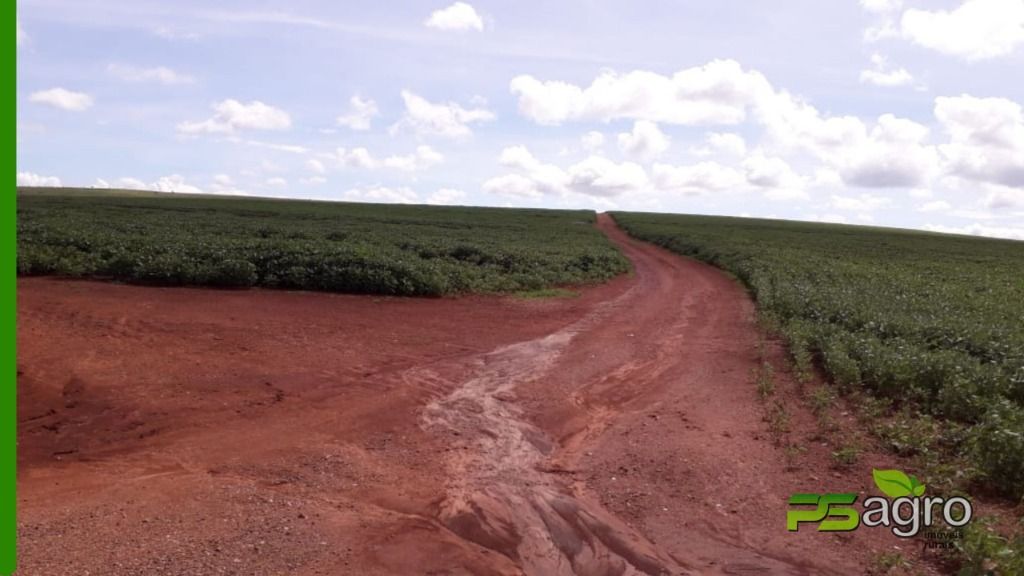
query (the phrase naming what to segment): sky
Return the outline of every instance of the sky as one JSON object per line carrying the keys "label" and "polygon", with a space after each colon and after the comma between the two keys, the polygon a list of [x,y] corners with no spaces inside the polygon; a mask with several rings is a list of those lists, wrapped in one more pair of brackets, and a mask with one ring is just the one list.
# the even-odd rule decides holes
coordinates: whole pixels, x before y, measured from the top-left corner
{"label": "sky", "polygon": [[304,0],[276,1],[22,0],[18,1],[18,184],[104,187],[352,201],[634,210],[779,218],[886,226],[1024,239],[1024,0],[780,0],[776,2],[659,0],[476,1],[412,0],[397,2]]}

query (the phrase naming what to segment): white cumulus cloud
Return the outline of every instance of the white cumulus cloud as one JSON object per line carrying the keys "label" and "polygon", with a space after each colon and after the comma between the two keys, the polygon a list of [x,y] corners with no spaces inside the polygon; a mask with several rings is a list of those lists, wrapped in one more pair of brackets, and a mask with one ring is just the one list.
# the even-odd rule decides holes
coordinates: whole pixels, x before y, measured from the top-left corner
{"label": "white cumulus cloud", "polygon": [[861,194],[857,196],[853,196],[831,195],[831,206],[836,209],[847,211],[864,213],[876,211],[891,204],[891,200],[887,197],[869,194]]}
{"label": "white cumulus cloud", "polygon": [[141,68],[117,63],[108,65],[107,72],[123,81],[145,83],[149,82],[167,85],[192,84],[196,80],[191,76],[177,72],[169,68],[162,66],[150,68]]}
{"label": "white cumulus cloud", "polygon": [[444,156],[429,146],[425,145],[421,145],[416,148],[414,153],[406,155],[396,155],[385,157],[381,163],[384,168],[389,168],[407,172],[419,171],[428,169],[443,162]]}
{"label": "white cumulus cloud", "polygon": [[913,75],[904,68],[891,67],[886,57],[880,54],[876,53],[871,56],[872,68],[868,69],[862,70],[860,74],[860,82],[883,87],[893,87],[904,86],[912,84],[914,80]]}
{"label": "white cumulus cloud", "polygon": [[[935,147],[928,142],[928,130],[920,124],[885,114],[872,124],[852,115],[827,115],[799,97],[774,87],[760,72],[744,69],[733,60],[715,60],[703,66],[685,69],[669,77],[641,70],[627,73],[603,72],[586,88],[558,81],[543,82],[525,75],[512,80],[511,89],[518,99],[520,113],[538,123],[555,125],[569,121],[610,121],[619,119],[676,124],[735,124],[748,121],[762,127],[762,146],[773,149],[773,156],[808,154],[849,185],[877,188],[922,186],[938,173],[938,157]],[[652,172],[656,184],[687,190],[713,190],[721,182],[733,183],[744,180],[740,171],[716,162],[679,167],[664,165]],[[704,146],[689,149],[697,157],[720,155],[727,150],[742,157],[747,145],[739,135],[711,136]],[[804,194],[798,188],[774,189],[774,194],[793,197]],[[632,134],[621,138],[624,144],[641,140]]]}
{"label": "white cumulus cloud", "polygon": [[177,129],[179,133],[188,135],[203,134],[223,134],[228,135],[245,130],[285,130],[291,127],[291,117],[287,112],[259,101],[244,103],[234,99],[229,99],[213,105],[214,116],[206,120],[197,122],[187,121],[178,124]]}
{"label": "white cumulus cloud", "polygon": [[380,159],[376,157],[363,147],[351,148],[338,148],[334,154],[327,156],[336,161],[344,168],[379,169],[381,168],[392,169],[405,172],[413,172],[426,170],[443,162],[445,157],[428,145],[419,145],[414,152],[404,155],[393,155]]}
{"label": "white cumulus cloud", "polygon": [[1020,104],[1004,98],[980,98],[964,94],[956,97],[936,97],[934,114],[949,138],[949,142],[939,146],[947,173],[956,177],[1017,188],[1024,188],[1024,113]]}
{"label": "white cumulus cloud", "polygon": [[926,126],[887,114],[880,117],[869,135],[864,140],[852,143],[845,149],[843,157],[838,163],[844,181],[855,186],[879,188],[894,187],[915,187],[923,184],[936,174],[939,167],[939,158],[935,147],[927,144],[929,131]]}
{"label": "white cumulus cloud", "polygon": [[61,181],[58,177],[50,176],[45,176],[30,172],[17,172],[17,186],[38,187],[61,187]]}
{"label": "white cumulus cloud", "polygon": [[846,224],[850,221],[844,216],[834,213],[816,214],[812,213],[810,214],[806,214],[799,218],[799,220],[814,222],[838,224]]}
{"label": "white cumulus cloud", "polygon": [[487,193],[500,196],[528,199],[537,199],[543,197],[545,193],[535,180],[526,175],[518,174],[505,174],[488,179],[483,183],[482,188]]}
{"label": "white cumulus cloud", "polygon": [[324,164],[320,160],[314,159],[309,159],[305,164],[306,168],[310,171],[315,174],[321,175],[326,173],[326,168]]}
{"label": "white cumulus cloud", "polygon": [[360,168],[371,169],[377,167],[377,161],[369,152],[366,148],[362,147],[352,148],[353,149],[343,148],[338,148],[335,152],[334,156],[343,168]]}
{"label": "white cumulus cloud", "polygon": [[620,149],[624,154],[644,160],[650,160],[663,154],[671,146],[671,139],[661,131],[655,123],[649,121],[641,120],[635,122],[631,132],[618,134],[618,144]]}
{"label": "white cumulus cloud", "polygon": [[646,172],[640,165],[630,162],[617,163],[599,156],[591,156],[586,159],[569,167],[568,172],[568,187],[574,192],[591,196],[612,197],[627,193],[639,191],[646,186],[648,182]]}
{"label": "white cumulus cloud", "polygon": [[173,175],[161,177],[155,182],[149,185],[148,189],[163,192],[190,193],[197,194],[204,192],[201,189],[195,186],[188,184],[183,176],[174,173]]}
{"label": "white cumulus cloud", "polygon": [[401,94],[406,108],[405,116],[391,128],[392,133],[405,129],[409,130],[420,136],[435,135],[451,138],[462,138],[472,134],[470,124],[489,121],[496,117],[493,113],[481,107],[467,109],[454,102],[440,103],[433,103],[407,90],[403,90]]}
{"label": "white cumulus cloud", "polygon": [[742,156],[746,154],[746,143],[743,137],[737,134],[731,133],[717,133],[709,133],[706,138],[707,144],[714,150],[738,156]]}
{"label": "white cumulus cloud", "polygon": [[879,13],[886,13],[901,9],[902,4],[902,0],[860,0],[860,3],[863,8],[870,12]]}
{"label": "white cumulus cloud", "polygon": [[971,61],[993,58],[1010,54],[1020,45],[1024,43],[1024,0],[965,0],[953,10],[936,10],[910,9],[903,13],[900,25],[903,36],[916,44],[942,53]]}
{"label": "white cumulus cloud", "polygon": [[142,190],[149,189],[149,186],[143,181],[136,178],[128,177],[122,177],[115,180],[110,181],[100,178],[97,179],[93,186],[94,188],[113,189]]}
{"label": "white cumulus cloud", "polygon": [[484,191],[492,194],[526,198],[539,198],[545,196],[564,196],[570,194],[579,194],[592,197],[607,198],[642,191],[649,183],[644,167],[632,162],[617,163],[601,156],[591,156],[564,169],[555,165],[539,161],[523,145],[505,148],[499,159],[500,164],[518,172],[497,176],[483,183]]}
{"label": "white cumulus cloud", "polygon": [[[983,201],[984,206],[990,210],[995,211],[1017,208],[1024,208],[1024,187],[1014,188],[996,184],[984,184],[983,188],[986,192]],[[1024,212],[1018,212],[1016,216],[1024,216]]]}
{"label": "white cumulus cloud", "polygon": [[952,206],[948,202],[941,200],[924,203],[916,209],[920,212],[946,212],[952,209]]}
{"label": "white cumulus cloud", "polygon": [[582,147],[584,151],[592,153],[600,151],[603,147],[605,142],[605,135],[598,131],[589,131],[582,136],[580,140]]}
{"label": "white cumulus cloud", "polygon": [[456,2],[445,8],[434,11],[423,23],[427,27],[445,31],[482,31],[484,27],[483,20],[472,6],[463,2]]}
{"label": "white cumulus cloud", "polygon": [[426,201],[427,204],[438,205],[456,205],[465,200],[467,196],[465,192],[461,190],[449,188],[441,188],[429,196]]}
{"label": "white cumulus cloud", "polygon": [[147,188],[146,184],[141,180],[130,177],[123,177],[118,179],[115,183],[118,187],[126,189],[133,189],[142,190]]}
{"label": "white cumulus cloud", "polygon": [[747,182],[753,185],[764,188],[798,188],[803,186],[803,180],[784,159],[776,157],[767,157],[759,150],[743,161],[743,167]]}
{"label": "white cumulus cloud", "polygon": [[371,99],[365,99],[357,95],[353,95],[349,101],[349,109],[347,113],[337,118],[337,124],[354,130],[361,131],[369,130],[371,127],[372,119],[379,114],[379,109],[375,101]]}
{"label": "white cumulus cloud", "polygon": [[[745,122],[761,126],[762,146],[773,150],[773,156],[808,154],[851,185],[866,187],[920,186],[937,173],[937,152],[927,141],[927,130],[913,122],[885,114],[872,124],[853,115],[825,115],[808,102],[784,90],[776,89],[759,71],[746,70],[733,60],[716,60],[699,67],[683,69],[670,77],[640,70],[626,73],[603,72],[586,88],[559,81],[542,82],[528,75],[514,78],[510,87],[518,99],[520,113],[538,123],[554,125],[569,121],[611,121],[619,119],[689,125],[698,124],[730,125]],[[665,183],[684,182],[674,187],[692,190],[700,187],[688,182],[710,181],[712,190],[717,182],[736,182],[742,174],[734,168],[720,171],[718,163],[702,163],[677,170],[662,165],[655,177]],[[692,154],[702,157],[746,154],[746,142],[738,135],[713,133],[704,146],[689,148]],[[632,134],[622,138],[624,144],[641,139]]]}
{"label": "white cumulus cloud", "polygon": [[43,104],[69,111],[83,111],[89,108],[93,105],[94,101],[92,97],[85,93],[72,91],[59,87],[35,92],[30,97],[31,102]]}
{"label": "white cumulus cloud", "polygon": [[744,175],[734,168],[713,161],[706,161],[690,165],[654,164],[652,168],[652,180],[655,187],[660,190],[681,193],[685,195],[695,196],[724,191],[736,188],[746,183]]}
{"label": "white cumulus cloud", "polygon": [[989,226],[978,223],[974,223],[963,226],[950,226],[930,224],[923,225],[923,228],[930,231],[951,234],[957,234],[1009,239],[1018,240],[1024,240],[1024,227],[1000,226]]}
{"label": "white cumulus cloud", "polygon": [[410,204],[418,202],[419,198],[417,193],[412,189],[405,187],[399,187],[395,188],[384,186],[372,186],[370,187],[349,189],[343,195],[346,200],[376,203],[387,203]]}
{"label": "white cumulus cloud", "polygon": [[540,124],[555,125],[570,121],[630,119],[686,125],[711,124],[736,124],[744,120],[747,107],[764,91],[771,88],[759,72],[744,71],[738,62],[731,60],[715,60],[703,66],[681,70],[670,77],[639,69],[622,75],[612,71],[604,71],[586,88],[560,81],[542,81],[528,75],[517,76],[511,81],[510,90],[518,99],[518,108],[522,115]]}

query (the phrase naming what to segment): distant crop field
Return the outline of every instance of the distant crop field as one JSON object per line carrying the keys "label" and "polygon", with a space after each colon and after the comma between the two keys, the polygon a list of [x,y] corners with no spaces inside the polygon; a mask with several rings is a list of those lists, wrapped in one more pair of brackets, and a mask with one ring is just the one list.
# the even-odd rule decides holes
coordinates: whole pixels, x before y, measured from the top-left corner
{"label": "distant crop field", "polygon": [[341,292],[431,296],[470,292],[507,292],[602,281],[628,270],[629,263],[593,225],[594,212],[572,211],[383,205],[139,193],[124,191],[24,189],[18,193],[18,274],[112,279],[143,284],[242,287],[255,286]]}
{"label": "distant crop field", "polygon": [[1024,242],[943,235],[898,230],[750,219],[615,212],[614,219],[633,236],[729,270],[750,288],[762,314],[786,336],[798,367],[805,369],[814,361],[844,390],[865,388],[908,416],[902,430],[886,430],[894,448],[906,454],[923,454],[964,463],[968,469],[947,471],[976,478],[1016,500],[1024,496]]}

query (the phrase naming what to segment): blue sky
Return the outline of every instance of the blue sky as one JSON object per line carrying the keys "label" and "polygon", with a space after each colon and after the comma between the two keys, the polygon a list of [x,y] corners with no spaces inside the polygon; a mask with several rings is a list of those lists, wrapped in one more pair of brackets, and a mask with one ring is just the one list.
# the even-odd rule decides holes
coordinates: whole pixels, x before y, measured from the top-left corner
{"label": "blue sky", "polygon": [[749,2],[646,1],[468,2],[187,1],[23,0],[18,3],[18,184],[145,188],[186,192],[370,201],[648,210],[834,221],[1024,238],[1024,66],[1024,0],[873,0]]}

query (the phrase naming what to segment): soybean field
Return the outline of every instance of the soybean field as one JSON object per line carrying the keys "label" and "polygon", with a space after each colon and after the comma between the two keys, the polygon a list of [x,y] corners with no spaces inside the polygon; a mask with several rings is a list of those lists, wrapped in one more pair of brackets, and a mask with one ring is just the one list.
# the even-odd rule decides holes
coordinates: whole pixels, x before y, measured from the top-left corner
{"label": "soybean field", "polygon": [[18,274],[110,279],[142,284],[241,287],[254,286],[340,292],[431,296],[470,292],[504,292],[537,290],[558,285],[600,282],[628,270],[629,263],[593,225],[595,214],[590,211],[571,211],[386,205],[181,195],[124,191],[49,189],[22,189],[18,196]]}
{"label": "soybean field", "polygon": [[842,391],[866,390],[904,417],[901,425],[881,431],[898,453],[927,456],[950,465],[946,472],[1018,500],[1024,496],[1024,242],[886,229],[770,220],[616,212],[615,221],[633,236],[733,272],[750,290],[764,319],[785,336],[798,369],[806,371],[813,365],[820,366]]}

